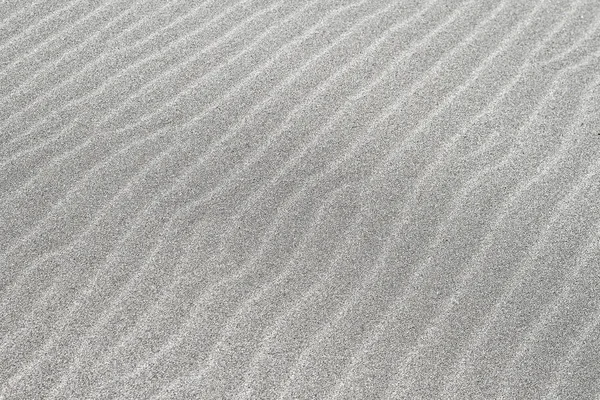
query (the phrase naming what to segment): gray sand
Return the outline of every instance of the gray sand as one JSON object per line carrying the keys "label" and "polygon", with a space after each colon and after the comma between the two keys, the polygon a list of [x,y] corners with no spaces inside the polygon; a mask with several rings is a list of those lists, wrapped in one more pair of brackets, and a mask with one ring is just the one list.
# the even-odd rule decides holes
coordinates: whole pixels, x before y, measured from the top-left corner
{"label": "gray sand", "polygon": [[600,0],[202,0],[3,0],[0,11],[0,399],[597,399],[600,389]]}

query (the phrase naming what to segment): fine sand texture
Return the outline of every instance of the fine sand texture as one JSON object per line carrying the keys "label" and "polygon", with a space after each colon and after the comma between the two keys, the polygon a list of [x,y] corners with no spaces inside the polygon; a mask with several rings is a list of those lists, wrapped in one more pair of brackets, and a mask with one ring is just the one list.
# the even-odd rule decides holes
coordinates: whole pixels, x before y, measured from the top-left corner
{"label": "fine sand texture", "polygon": [[0,0],[0,399],[200,399],[324,399],[600,399],[600,0]]}

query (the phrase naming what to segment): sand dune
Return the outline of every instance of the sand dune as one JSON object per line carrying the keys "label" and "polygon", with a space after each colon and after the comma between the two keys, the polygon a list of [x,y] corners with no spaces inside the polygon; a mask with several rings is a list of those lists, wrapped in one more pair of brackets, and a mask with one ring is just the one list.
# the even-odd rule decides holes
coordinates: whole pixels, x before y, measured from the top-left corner
{"label": "sand dune", "polygon": [[301,0],[76,0],[26,1],[4,0],[0,10],[0,399],[600,399],[600,2],[593,0]]}

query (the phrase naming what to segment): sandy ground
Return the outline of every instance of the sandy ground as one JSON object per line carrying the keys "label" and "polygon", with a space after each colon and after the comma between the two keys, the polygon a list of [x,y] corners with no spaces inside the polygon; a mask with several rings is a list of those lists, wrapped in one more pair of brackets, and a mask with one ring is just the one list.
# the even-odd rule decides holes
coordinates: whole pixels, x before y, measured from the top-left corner
{"label": "sandy ground", "polygon": [[0,399],[598,399],[600,394],[600,1],[594,0],[167,0],[3,0],[0,11]]}

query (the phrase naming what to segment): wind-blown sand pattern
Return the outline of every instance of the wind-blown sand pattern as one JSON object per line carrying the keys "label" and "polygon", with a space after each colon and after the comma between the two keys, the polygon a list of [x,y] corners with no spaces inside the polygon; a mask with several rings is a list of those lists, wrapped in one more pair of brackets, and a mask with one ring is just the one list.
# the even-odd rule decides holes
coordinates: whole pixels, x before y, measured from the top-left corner
{"label": "wind-blown sand pattern", "polygon": [[600,2],[596,0],[167,0],[4,0],[0,10],[0,399],[600,399]]}

